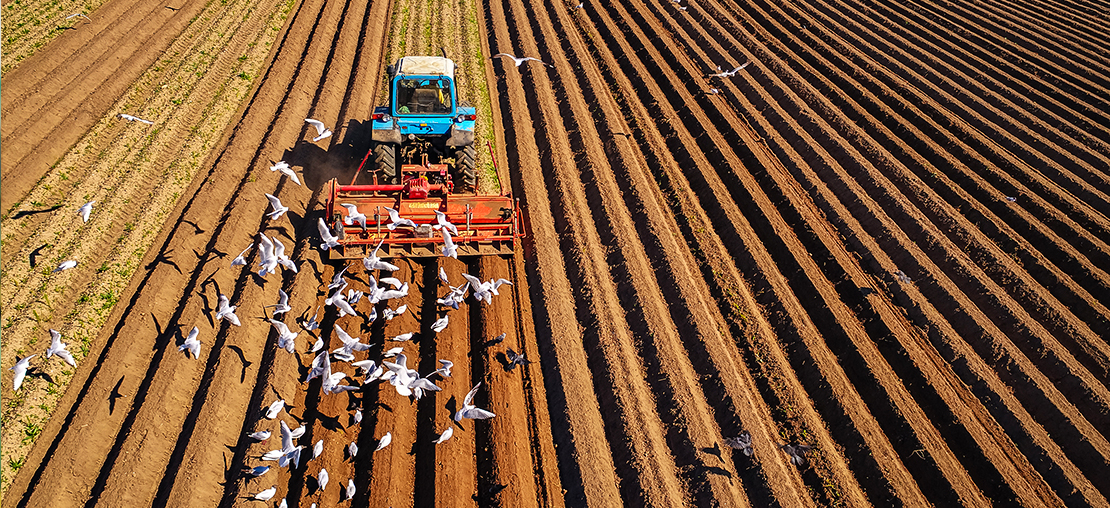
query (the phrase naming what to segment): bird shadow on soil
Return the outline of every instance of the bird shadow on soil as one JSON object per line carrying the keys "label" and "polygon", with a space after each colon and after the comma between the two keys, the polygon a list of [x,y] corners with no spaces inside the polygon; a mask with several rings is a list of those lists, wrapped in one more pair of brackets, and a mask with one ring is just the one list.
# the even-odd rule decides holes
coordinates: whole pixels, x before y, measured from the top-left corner
{"label": "bird shadow on soil", "polygon": [[714,447],[705,447],[701,448],[702,452],[716,456],[720,460],[724,460],[722,459],[721,450],[718,443],[714,443]]}
{"label": "bird shadow on soil", "polygon": [[181,269],[172,259],[171,253],[172,253],[174,249],[170,249],[162,253],[158,254],[152,261],[145,266],[148,271],[152,271],[160,264],[167,264],[173,266],[179,273],[183,273]]}
{"label": "bird shadow on soil", "polygon": [[297,166],[301,168],[300,174],[303,185],[310,189],[321,189],[326,182],[334,178],[341,179],[354,173],[353,169],[357,167],[358,161],[352,162],[353,157],[344,153],[352,153],[348,150],[342,150],[339,145],[329,151],[321,148],[315,144],[307,141],[301,141],[292,148],[286,150],[282,155],[283,160],[296,170]]}
{"label": "bird shadow on soil", "polygon": [[108,397],[109,407],[109,413],[111,416],[114,412],[115,406],[117,400],[123,397],[119,391],[123,381],[124,381],[125,375],[123,377],[122,375],[113,388]]}
{"label": "bird shadow on soil", "polygon": [[37,265],[37,259],[43,249],[52,246],[49,244],[43,244],[32,251],[28,256],[29,265],[33,270]]}
{"label": "bird shadow on soil", "polygon": [[[449,413],[449,418],[453,418],[457,411],[459,402],[455,395],[452,395],[447,401],[444,406]],[[461,430],[465,430],[460,421],[455,421],[454,424]]]}
{"label": "bird shadow on soil", "polygon": [[27,369],[25,376],[33,378],[42,379],[46,381],[50,384],[55,384],[55,382],[51,376],[47,373],[41,370],[39,367],[32,366]]}
{"label": "bird shadow on soil", "polygon": [[318,412],[317,418],[321,425],[326,429],[335,432],[337,432],[344,429],[340,419],[339,415],[333,416],[328,416]]}
{"label": "bird shadow on soil", "polygon": [[38,210],[24,210],[17,212],[11,216],[13,220],[33,215],[50,212],[57,210],[64,206],[60,204],[49,208]]}
{"label": "bird shadow on soil", "polygon": [[235,345],[229,345],[228,348],[233,351],[237,354],[242,364],[241,378],[240,381],[241,383],[245,381],[245,376],[247,368],[254,363],[245,359],[245,356],[241,348]]}

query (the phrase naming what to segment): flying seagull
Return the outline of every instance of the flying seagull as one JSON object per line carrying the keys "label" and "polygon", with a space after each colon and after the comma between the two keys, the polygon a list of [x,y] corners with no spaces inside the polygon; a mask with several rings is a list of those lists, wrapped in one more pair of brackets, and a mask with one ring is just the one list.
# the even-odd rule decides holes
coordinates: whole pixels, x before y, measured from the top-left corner
{"label": "flying seagull", "polygon": [[68,260],[63,262],[52,272],[56,273],[76,267],[78,263],[76,260]]}
{"label": "flying seagull", "polygon": [[440,359],[437,362],[441,363],[442,367],[433,372],[437,373],[446,378],[452,377],[450,371],[453,366],[453,362],[448,360]]}
{"label": "flying seagull", "polygon": [[507,348],[506,355],[510,363],[508,367],[510,371],[514,369],[517,365],[523,366],[531,363],[532,362],[526,359],[523,354],[519,354],[510,348]]}
{"label": "flying seagull", "polygon": [[584,2],[581,2],[571,9],[574,11],[585,8],[584,7]]}
{"label": "flying seagull", "polygon": [[495,414],[484,409],[478,408],[471,403],[474,396],[481,385],[481,382],[477,383],[464,398],[463,407],[456,412],[454,419],[457,423],[464,418],[477,419],[486,419],[493,418]]}
{"label": "flying seagull", "polygon": [[321,238],[324,243],[320,243],[320,248],[325,251],[329,250],[331,248],[339,247],[339,238],[332,233],[323,219],[324,218],[318,218],[318,227]]}
{"label": "flying seagull", "polygon": [[237,307],[229,305],[229,299],[223,294],[219,294],[218,307],[215,317],[217,320],[226,319],[236,326],[241,326],[239,318],[234,313]]}
{"label": "flying seagull", "polygon": [[279,301],[277,304],[264,306],[265,308],[274,307],[273,316],[276,317],[280,314],[290,311],[292,307],[288,304],[289,296],[284,291],[279,288]]}
{"label": "flying seagull", "polygon": [[79,208],[78,213],[83,217],[83,222],[87,223],[90,214],[93,206],[97,201],[90,201],[85,204]]}
{"label": "flying seagull", "polygon": [[438,333],[444,330],[447,326],[449,322],[449,317],[446,313],[444,316],[440,318],[432,324],[431,328],[434,332]]}
{"label": "flying seagull", "polygon": [[448,279],[448,278],[443,268],[444,267],[439,267],[439,280],[445,285],[450,285]]}
{"label": "flying seagull", "polygon": [[490,58],[495,58],[504,56],[512,59],[517,67],[527,61],[535,61],[539,62],[544,65],[549,67],[553,67],[553,65],[547,63],[537,58],[531,57],[523,57],[519,58],[513,55],[506,53],[499,53]]}
{"label": "flying seagull", "polygon": [[230,267],[241,266],[247,265],[247,262],[245,258],[245,254],[254,246],[253,242],[245,249],[231,262]]}
{"label": "flying seagull", "polygon": [[270,167],[270,171],[279,171],[284,174],[290,177],[293,181],[299,185],[302,185],[295,171],[284,161],[281,161],[276,164]]}
{"label": "flying seagull", "polygon": [[283,214],[289,210],[289,208],[283,205],[277,197],[267,193],[265,195],[271,204],[274,211],[267,214],[271,218],[269,219],[274,220],[280,218]]}
{"label": "flying seagull", "polygon": [[152,126],[154,122],[140,118],[127,114],[122,113],[118,115],[119,117],[129,121],[136,121],[144,123]]}
{"label": "flying seagull", "polygon": [[805,452],[811,450],[811,446],[803,444],[789,445],[791,444],[784,444],[779,447],[790,456],[790,460],[792,464],[800,466],[805,465],[805,458],[804,456]]}
{"label": "flying seagull", "polygon": [[365,231],[366,227],[366,222],[367,218],[365,214],[359,212],[356,204],[344,203],[340,205],[344,207],[348,210],[348,214],[344,219],[344,223],[347,225],[353,225],[356,221]]}
{"label": "flying seagull", "polygon": [[453,235],[458,236],[458,231],[456,226],[448,220],[446,214],[438,210],[434,210],[436,215],[436,219],[437,223],[431,227],[434,230],[439,230],[442,228],[446,228],[450,230]]}
{"label": "flying seagull", "polygon": [[72,367],[76,367],[76,363],[71,353],[66,348],[68,344],[61,342],[61,334],[55,330],[51,329],[49,331],[51,338],[51,344],[45,353],[46,359],[56,354]]}
{"label": "flying seagull", "polygon": [[271,237],[274,245],[274,249],[273,253],[277,263],[285,268],[297,273],[298,269],[296,265],[285,253],[285,246],[277,237]]}
{"label": "flying seagull", "polygon": [[311,141],[316,142],[320,140],[331,136],[333,132],[326,128],[323,122],[310,118],[306,118],[304,121],[316,128],[318,135]]}
{"label": "flying seagull", "polygon": [[22,383],[28,369],[30,361],[33,357],[37,356],[37,354],[33,354],[17,361],[15,365],[8,370],[14,371],[13,380],[13,391],[18,391]]}
{"label": "flying seagull", "polygon": [[445,257],[458,258],[457,247],[453,241],[450,234],[446,228],[444,228],[440,231],[444,240],[444,246],[442,250],[442,255]]}
{"label": "flying seagull", "polygon": [[754,452],[751,436],[749,432],[745,430],[740,433],[737,437],[727,438],[724,439],[725,444],[734,449],[741,450],[745,456],[752,456]]}
{"label": "flying seagull", "polygon": [[745,62],[745,63],[730,71],[724,71],[714,74],[710,74],[709,77],[720,77],[725,78],[734,76],[738,72],[743,69],[747,67],[751,62]]}
{"label": "flying seagull", "polygon": [[278,332],[277,343],[278,347],[284,349],[290,353],[294,353],[294,342],[299,333],[300,332],[292,332],[283,322],[272,319],[270,321],[274,327]]}
{"label": "flying seagull", "polygon": [[317,307],[315,315],[310,319],[301,321],[301,326],[307,331],[311,331],[315,330],[319,328],[319,324],[318,320],[319,314],[319,307]]}
{"label": "flying seagull", "polygon": [[285,399],[279,399],[269,405],[267,410],[266,417],[271,420],[277,417],[277,416],[284,407],[285,405]]}
{"label": "flying seagull", "polygon": [[395,265],[384,261],[377,255],[381,246],[384,241],[384,237],[366,259],[364,257],[362,261],[366,270],[380,270],[397,271],[399,268]]}
{"label": "flying seagull", "polygon": [[87,21],[91,22],[91,20],[86,14],[82,13],[76,13],[69,15],[64,19],[69,20],[76,17],[82,17],[86,19]]}
{"label": "flying seagull", "polygon": [[179,346],[179,352],[188,349],[193,355],[194,359],[199,358],[201,348],[201,344],[197,337],[200,329],[194,326],[181,346]]}
{"label": "flying seagull", "polygon": [[434,444],[441,444],[449,439],[453,434],[453,427],[449,426],[438,438],[433,441]]}
{"label": "flying seagull", "polygon": [[385,207],[389,215],[391,223],[386,226],[391,231],[400,226],[408,226],[416,229],[419,226],[413,220],[406,218],[401,218],[397,210],[389,207]]}

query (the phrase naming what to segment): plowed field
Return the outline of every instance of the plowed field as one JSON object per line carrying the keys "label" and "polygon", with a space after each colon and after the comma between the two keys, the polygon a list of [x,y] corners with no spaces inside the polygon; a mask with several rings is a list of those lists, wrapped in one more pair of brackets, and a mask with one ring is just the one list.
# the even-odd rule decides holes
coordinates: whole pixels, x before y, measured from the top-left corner
{"label": "plowed field", "polygon": [[[74,372],[40,356],[15,397],[5,369],[4,442],[26,447],[13,478],[5,478],[4,506],[254,506],[249,497],[273,485],[290,506],[758,506],[1107,506],[1110,490],[1110,59],[1110,12],[1100,3],[1076,1],[696,1],[566,2],[546,0],[229,2],[242,27],[220,29],[215,3],[147,8],[164,26],[145,44],[115,46],[70,29],[4,72],[3,130],[4,368],[44,349],[45,328],[59,329],[72,343],[92,327]],[[344,266],[321,255],[315,220],[324,215],[320,186],[334,176],[349,177],[369,147],[365,120],[384,94],[383,67],[401,54],[438,54],[440,46],[458,62],[467,99],[480,108],[485,169],[482,186],[521,198],[528,234],[512,258],[394,259],[396,277],[411,283],[407,313],[389,322],[321,310],[321,328],[307,333],[293,324],[324,303],[327,282]],[[336,325],[371,343],[369,360],[398,344],[421,374],[455,361],[441,391],[414,402],[382,382],[345,394],[322,394],[320,381],[305,382],[316,336],[337,348]],[[276,446],[277,423],[263,412],[277,398],[289,403],[277,418],[307,429],[299,444],[325,443],[322,456],[249,479],[240,472]],[[215,118],[209,145],[187,140],[200,129],[173,122],[176,98],[209,95],[237,71],[254,80],[235,109],[190,102],[192,114]],[[488,306],[468,299],[436,335],[441,267],[454,285],[464,274],[512,280]],[[301,270],[264,277],[228,263],[262,231],[284,241]],[[169,83],[152,68],[194,51],[212,55],[181,95],[159,95]],[[301,331],[294,355],[279,348],[267,315],[280,287],[290,294],[289,327]],[[85,27],[124,25],[142,3],[106,0]],[[83,56],[123,66],[101,77],[48,76]],[[498,416],[482,421],[450,419],[469,389],[481,381],[475,403]],[[59,386],[66,387],[36,432],[25,415]],[[111,117],[144,108],[160,117],[150,133]],[[240,308],[241,328],[212,318],[221,292]],[[180,41],[209,31],[233,51],[215,52]],[[195,325],[204,348],[196,361],[175,348]],[[322,119],[336,135],[313,144],[305,117]],[[75,208],[97,196],[108,204],[82,225]],[[284,159],[302,175],[303,187],[266,169]],[[292,210],[271,222],[264,192],[276,195]],[[365,289],[369,275],[356,260],[348,272],[354,289]],[[725,441],[748,432],[755,452],[748,457]],[[509,371],[506,349],[521,351],[532,363]],[[355,385],[362,374],[347,363],[332,362]],[[497,52],[542,58],[516,67]],[[79,259],[77,269],[51,274],[62,259]],[[245,436],[263,428],[276,434],[264,444]],[[797,462],[780,446],[811,446]],[[455,436],[439,446],[431,442],[451,425]],[[394,343],[386,339],[412,330],[414,342]],[[190,156],[196,170],[167,170]],[[350,478],[357,488],[353,501],[341,493]],[[387,431],[393,444],[372,452]],[[731,77],[710,77],[748,63]],[[331,480],[319,490],[321,467]]]}

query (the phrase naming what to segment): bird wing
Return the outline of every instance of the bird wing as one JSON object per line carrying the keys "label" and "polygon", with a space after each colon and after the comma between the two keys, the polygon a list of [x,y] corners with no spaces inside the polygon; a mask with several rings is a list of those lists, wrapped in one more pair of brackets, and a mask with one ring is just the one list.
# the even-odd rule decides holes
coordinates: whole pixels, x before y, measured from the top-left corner
{"label": "bird wing", "polygon": [[292,432],[283,419],[280,423],[281,436],[282,440],[282,451],[286,453],[293,450],[293,441]]}
{"label": "bird wing", "polygon": [[482,382],[480,382],[472,388],[464,398],[464,406],[470,406],[473,398],[480,387]]}
{"label": "bird wing", "polygon": [[494,418],[495,414],[487,410],[475,407],[465,407],[462,411],[464,418],[475,419],[485,419]]}
{"label": "bird wing", "polygon": [[322,135],[327,129],[323,123],[323,122],[310,118],[306,118],[305,121],[316,128],[318,135]]}
{"label": "bird wing", "polygon": [[482,286],[482,281],[476,277],[467,273],[462,273],[463,278],[467,280],[476,291]]}
{"label": "bird wing", "polygon": [[440,279],[444,284],[449,285],[449,282],[446,274],[442,266],[439,269],[439,277]]}
{"label": "bird wing", "polygon": [[288,301],[289,299],[288,294],[279,288],[279,301],[278,305],[283,307],[288,305]]}
{"label": "bird wing", "polygon": [[350,344],[358,341],[346,332],[338,325],[333,325],[337,335],[344,344]]}
{"label": "bird wing", "polygon": [[289,328],[282,322],[274,319],[269,320],[275,328],[279,333],[279,335],[283,337],[289,334],[290,332]]}
{"label": "bird wing", "polygon": [[265,193],[266,196],[275,211],[283,208],[282,204],[279,199],[275,196],[268,193]]}

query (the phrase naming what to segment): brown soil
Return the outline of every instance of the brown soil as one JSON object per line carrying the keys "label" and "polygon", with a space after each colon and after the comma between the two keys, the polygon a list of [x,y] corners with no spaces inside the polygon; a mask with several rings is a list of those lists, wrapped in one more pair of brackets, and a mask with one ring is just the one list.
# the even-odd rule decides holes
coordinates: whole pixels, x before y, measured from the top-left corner
{"label": "brown soil", "polygon": [[[4,366],[44,347],[34,339],[63,315],[93,323],[89,348],[2,500],[5,506],[146,505],[254,505],[249,496],[274,485],[291,506],[337,506],[349,478],[358,488],[352,506],[956,506],[1106,506],[1110,487],[1110,342],[1110,271],[1110,58],[1104,13],[1086,4],[1039,2],[791,2],[611,2],[526,0],[351,2],[303,1],[293,4],[252,89],[192,176],[180,176],[180,197],[146,238],[122,235],[140,192],[109,202],[100,224],[36,233],[101,187],[113,193],[164,185],[155,162],[178,158],[189,149],[104,119],[160,89],[146,73],[173,51],[188,53],[178,34],[193,31],[167,11],[145,45],[112,46],[70,29],[4,75],[4,126]],[[456,61],[497,153],[496,182],[523,202],[527,236],[513,258],[394,260],[411,287],[406,314],[388,322],[324,313],[320,330],[298,337],[296,355],[278,349],[265,309],[283,287],[298,318],[321,306],[339,264],[322,257],[315,232],[324,181],[349,174],[369,148],[363,123],[381,95],[383,64],[403,54],[435,54],[442,45]],[[414,341],[403,343],[410,365],[424,374],[448,358],[456,364],[442,391],[413,402],[386,384],[370,384],[351,394],[323,395],[318,381],[303,383],[317,335],[334,350],[336,325],[373,345],[365,358],[379,359],[389,336],[419,330]],[[279,397],[291,404],[278,418],[307,430],[299,444],[325,443],[322,456],[248,480],[238,473],[275,446],[277,423],[261,415]],[[464,273],[513,280],[489,306],[468,300],[439,335],[432,332],[441,266],[453,283]],[[302,270],[263,278],[227,263],[262,231],[285,241]],[[141,255],[99,320],[86,318],[107,277],[96,270]],[[4,443],[20,443],[24,413],[40,400],[21,395],[5,408]],[[475,402],[498,415],[488,421],[451,420],[468,389],[481,382]],[[98,59],[118,65],[117,72],[57,75],[52,68]],[[211,320],[220,292],[239,305],[242,328]],[[205,348],[197,361],[174,348],[197,325]],[[288,160],[304,177],[300,187],[266,170],[274,160]],[[333,138],[311,144],[305,116],[336,126]],[[26,259],[43,244],[67,246],[33,270]],[[723,440],[749,431],[756,453],[748,458]],[[285,218],[267,221],[267,192],[292,208]],[[804,465],[792,464],[780,444],[812,445]],[[552,67],[487,57],[501,52],[543,58]],[[506,348],[524,352],[531,365],[507,371]],[[61,275],[45,270],[72,253],[84,261]],[[356,260],[347,274],[363,290],[368,276]],[[43,395],[48,382],[30,375],[23,389]],[[246,433],[274,429],[269,443],[251,443]],[[706,77],[712,73],[751,61],[732,78]],[[58,201],[57,192],[69,196],[64,209],[29,213]],[[350,364],[334,363],[356,385],[363,377]],[[280,4],[260,2],[262,28]],[[57,161],[84,183],[63,183]],[[455,436],[440,446],[431,441],[450,426]],[[108,169],[81,172],[80,165],[102,160]],[[150,146],[147,159],[127,155],[137,146]],[[330,473],[327,489],[317,489],[320,469]],[[102,38],[120,36],[106,18]],[[115,13],[113,0],[89,14]],[[373,452],[387,431],[393,444]],[[503,332],[503,344],[482,345]]]}

